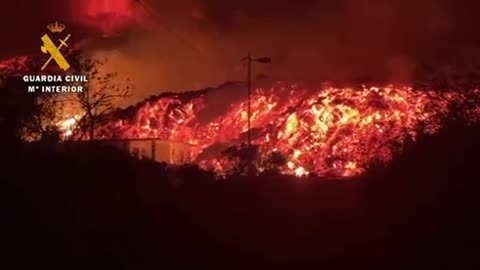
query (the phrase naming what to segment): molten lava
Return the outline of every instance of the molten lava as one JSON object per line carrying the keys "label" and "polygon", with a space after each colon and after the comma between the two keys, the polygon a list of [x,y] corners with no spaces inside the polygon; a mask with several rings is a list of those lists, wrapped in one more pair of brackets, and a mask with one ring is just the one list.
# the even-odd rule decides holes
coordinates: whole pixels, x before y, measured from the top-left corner
{"label": "molten lava", "polygon": [[[259,146],[260,157],[259,164],[274,152],[280,153],[289,161],[281,169],[283,173],[302,175],[313,173],[322,175],[349,176],[360,174],[374,161],[386,162],[392,159],[393,155],[407,140],[414,141],[420,133],[432,134],[440,128],[442,116],[448,113],[450,103],[461,101],[461,94],[451,92],[441,93],[430,91],[417,91],[408,87],[388,87],[336,88],[329,85],[319,89],[304,89],[295,85],[278,83],[270,88],[257,88],[252,97],[252,129],[253,143]],[[235,101],[226,113],[217,116],[213,121],[202,123],[200,119],[207,106],[217,106],[206,102],[207,93],[186,98],[180,94],[167,96],[146,103],[138,110],[133,118],[114,121],[97,129],[97,136],[104,138],[120,137],[125,138],[158,138],[189,143],[196,146],[193,156],[202,167],[214,169],[221,172],[230,170],[233,165],[231,160],[224,156],[218,148],[219,142],[226,147],[239,144],[244,141],[247,130],[247,99]],[[211,154],[213,148],[217,149],[215,155]]]}
{"label": "molten lava", "polygon": [[1,60],[0,63],[0,75],[7,76],[20,76],[26,73],[31,70],[30,64],[32,60],[32,57],[28,56],[19,56],[17,57],[13,57]]}
{"label": "molten lava", "polygon": [[[260,170],[266,169],[266,163],[273,154],[280,154],[287,159],[281,168],[281,172],[300,176],[312,173],[321,175],[350,176],[361,174],[374,162],[388,162],[409,141],[413,141],[421,134],[431,134],[440,130],[443,119],[452,113],[458,113],[458,108],[469,108],[461,113],[472,122],[480,122],[480,108],[475,101],[480,97],[478,90],[464,91],[438,91],[414,89],[410,87],[373,87],[337,88],[326,84],[314,90],[286,83],[274,83],[267,87],[256,87],[252,96],[251,134],[253,144],[259,146],[258,166]],[[165,94],[145,102],[126,117],[116,117],[111,121],[96,127],[95,137],[99,139],[120,138],[128,139],[139,138],[156,138],[193,144],[192,158],[203,167],[229,173],[235,166],[235,161],[224,153],[230,146],[237,146],[245,142],[248,125],[247,104],[244,85],[237,85],[235,89],[218,88],[221,92],[221,100],[215,100],[208,90],[178,94]],[[14,75],[28,68],[28,57],[21,57],[0,62],[0,73]],[[66,137],[70,135],[83,114],[74,111],[61,119],[57,124]],[[231,104],[227,110],[215,112],[212,117],[212,110],[223,104]],[[226,101],[225,97],[239,96],[235,91],[241,91],[241,97]],[[205,121],[205,115],[209,115],[209,119]]]}

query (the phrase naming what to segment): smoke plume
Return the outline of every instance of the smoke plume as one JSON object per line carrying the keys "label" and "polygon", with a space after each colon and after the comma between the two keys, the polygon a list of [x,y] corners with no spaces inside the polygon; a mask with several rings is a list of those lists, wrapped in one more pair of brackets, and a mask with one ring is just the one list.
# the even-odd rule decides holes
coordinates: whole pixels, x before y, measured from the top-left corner
{"label": "smoke plume", "polygon": [[317,82],[327,80],[347,81],[359,78],[367,78],[372,80],[409,82],[420,67],[427,65],[462,64],[472,62],[480,42],[475,33],[475,13],[480,5],[474,1],[436,0],[406,0],[402,1],[386,0],[299,0],[295,1],[253,0],[224,0],[134,1],[75,0],[63,5],[59,1],[50,0],[44,6],[57,6],[56,12],[46,8],[40,23],[60,13],[60,9],[65,11],[64,19],[79,29],[79,34],[87,38],[88,49],[99,55],[109,57],[111,69],[131,78],[137,87],[134,97],[135,101],[166,90],[179,91],[206,87],[229,80],[244,80],[246,75],[244,64],[240,61],[249,51],[254,56],[271,56],[274,62],[268,65],[258,64],[253,65],[254,74],[266,74],[278,79],[282,79]]}

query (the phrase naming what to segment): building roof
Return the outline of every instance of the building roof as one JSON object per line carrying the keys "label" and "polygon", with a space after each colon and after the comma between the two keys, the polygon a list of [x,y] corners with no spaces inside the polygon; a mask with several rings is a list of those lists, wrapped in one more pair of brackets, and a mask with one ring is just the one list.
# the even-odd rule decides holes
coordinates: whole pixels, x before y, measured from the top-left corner
{"label": "building roof", "polygon": [[[116,139],[96,139],[92,141],[99,142],[120,142],[139,141],[158,141],[170,143],[186,145],[187,146],[194,147],[198,145],[196,145],[179,141],[168,140],[157,138],[120,138]],[[90,141],[85,141],[88,142]]]}

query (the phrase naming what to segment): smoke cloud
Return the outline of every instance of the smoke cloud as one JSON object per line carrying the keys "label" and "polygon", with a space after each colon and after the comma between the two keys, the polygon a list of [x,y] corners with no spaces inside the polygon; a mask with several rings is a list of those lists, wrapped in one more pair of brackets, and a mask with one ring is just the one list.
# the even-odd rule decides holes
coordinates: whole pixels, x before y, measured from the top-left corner
{"label": "smoke cloud", "polygon": [[368,78],[375,80],[408,82],[416,71],[425,65],[461,64],[475,61],[474,57],[480,44],[480,39],[476,34],[476,12],[480,5],[475,1],[429,0],[420,1],[414,0],[316,0],[279,1],[267,0],[224,0],[126,1],[77,0],[64,5],[68,15],[66,19],[79,27],[85,27],[85,35],[89,40],[87,48],[97,54],[110,58],[109,68],[131,78],[137,87],[134,97],[135,101],[163,91],[181,91],[206,87],[230,80],[243,80],[246,75],[244,64],[240,60],[250,51],[253,56],[271,56],[274,62],[268,65],[258,64],[253,65],[254,74],[265,74],[280,79],[318,82],[326,80],[351,80],[357,78]]}

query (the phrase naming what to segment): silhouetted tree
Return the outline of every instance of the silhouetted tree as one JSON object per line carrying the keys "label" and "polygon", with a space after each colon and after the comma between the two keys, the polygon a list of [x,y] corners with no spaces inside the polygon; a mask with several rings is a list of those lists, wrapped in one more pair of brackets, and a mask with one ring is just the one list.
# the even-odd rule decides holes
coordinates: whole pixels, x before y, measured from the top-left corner
{"label": "silhouetted tree", "polygon": [[56,141],[60,140],[60,133],[59,127],[57,124],[61,117],[62,106],[60,106],[59,102],[54,95],[42,95],[36,97],[35,101],[33,104],[31,113],[26,118],[21,121],[20,135],[23,141],[30,141],[45,140],[47,137],[50,142],[54,137]]}
{"label": "silhouetted tree", "polygon": [[57,131],[55,120],[58,112],[54,96],[48,95],[42,95],[27,92],[27,86],[23,81],[21,77],[15,76],[8,78],[4,78],[0,87],[0,125],[1,132],[5,139],[18,139],[30,141],[38,140],[50,133]]}
{"label": "silhouetted tree", "polygon": [[257,164],[259,149],[257,145],[253,145],[249,146],[243,143],[239,146],[233,146],[224,151],[224,155],[234,164],[233,168],[234,168],[232,173],[236,175],[245,175],[249,173],[253,175],[257,173]]}
{"label": "silhouetted tree", "polygon": [[286,165],[288,160],[287,159],[281,152],[275,151],[271,153],[270,154],[263,163],[263,166],[265,170],[264,173],[269,174],[274,174],[272,175],[280,174],[281,170],[281,166],[282,167]]}
{"label": "silhouetted tree", "polygon": [[94,139],[96,126],[109,119],[116,107],[116,103],[119,99],[123,99],[130,96],[130,90],[134,87],[129,79],[122,83],[117,73],[106,73],[101,70],[108,61],[107,59],[99,59],[84,57],[80,55],[76,55],[72,64],[76,74],[80,74],[87,75],[89,81],[84,86],[84,91],[77,94],[72,103],[79,105],[83,115],[79,121],[78,127],[85,136],[87,133],[90,140]]}

